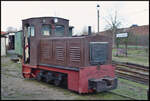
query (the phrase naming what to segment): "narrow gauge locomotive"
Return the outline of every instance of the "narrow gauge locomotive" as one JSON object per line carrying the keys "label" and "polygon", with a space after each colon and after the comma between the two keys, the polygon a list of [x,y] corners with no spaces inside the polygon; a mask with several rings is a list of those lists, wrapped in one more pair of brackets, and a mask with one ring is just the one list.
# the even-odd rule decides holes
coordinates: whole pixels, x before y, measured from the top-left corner
{"label": "narrow gauge locomotive", "polygon": [[35,78],[38,80],[42,80],[48,83],[52,83],[58,86],[62,85],[66,87],[70,90],[80,93],[99,92],[111,90],[117,88],[117,79],[115,75],[115,67],[111,65],[112,55],[112,39],[108,37],[100,35],[89,35],[77,37],[71,36],[69,32],[69,20],[57,17],[38,17],[36,18],[31,18],[22,20],[23,34],[23,54],[22,69],[22,73],[24,78]]}

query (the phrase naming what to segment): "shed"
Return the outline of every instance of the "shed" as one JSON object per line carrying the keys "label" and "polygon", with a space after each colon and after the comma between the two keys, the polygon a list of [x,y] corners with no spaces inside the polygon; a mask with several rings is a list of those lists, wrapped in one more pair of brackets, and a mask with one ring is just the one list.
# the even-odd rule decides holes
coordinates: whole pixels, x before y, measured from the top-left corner
{"label": "shed", "polygon": [[20,31],[15,32],[15,52],[18,56],[22,56],[23,51],[22,44],[22,40],[23,36],[21,35],[23,35],[22,30]]}
{"label": "shed", "polygon": [[14,47],[15,43],[15,32],[5,32],[5,34],[2,34],[2,31],[1,34],[2,35],[6,36],[6,49],[9,50],[14,50],[14,49],[15,45]]}
{"label": "shed", "polygon": [[6,37],[3,35],[1,35],[1,56],[6,56]]}

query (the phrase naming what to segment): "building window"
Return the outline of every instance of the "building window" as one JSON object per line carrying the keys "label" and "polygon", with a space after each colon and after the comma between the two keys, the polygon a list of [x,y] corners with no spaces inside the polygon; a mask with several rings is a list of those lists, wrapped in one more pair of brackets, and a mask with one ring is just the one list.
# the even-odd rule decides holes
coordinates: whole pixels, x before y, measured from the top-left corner
{"label": "building window", "polygon": [[64,26],[60,25],[56,25],[55,28],[55,35],[58,36],[63,36],[64,34]]}
{"label": "building window", "polygon": [[42,35],[44,35],[49,36],[51,32],[51,26],[49,25],[42,25]]}

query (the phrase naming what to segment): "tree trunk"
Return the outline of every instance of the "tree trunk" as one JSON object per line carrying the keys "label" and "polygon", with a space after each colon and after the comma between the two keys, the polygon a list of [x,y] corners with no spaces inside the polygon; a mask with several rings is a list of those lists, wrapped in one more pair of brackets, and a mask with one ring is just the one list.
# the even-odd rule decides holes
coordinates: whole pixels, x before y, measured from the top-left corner
{"label": "tree trunk", "polygon": [[112,32],[113,35],[112,36],[113,45],[112,45],[114,49],[115,45],[115,39],[116,35],[115,37],[116,33],[116,29],[113,29]]}
{"label": "tree trunk", "polygon": [[113,33],[113,35],[112,38],[113,36],[112,42],[113,40],[113,45],[112,45],[114,49],[115,47],[115,35]]}
{"label": "tree trunk", "polygon": [[118,54],[119,52],[119,44],[117,40],[117,51],[116,56],[120,55]]}

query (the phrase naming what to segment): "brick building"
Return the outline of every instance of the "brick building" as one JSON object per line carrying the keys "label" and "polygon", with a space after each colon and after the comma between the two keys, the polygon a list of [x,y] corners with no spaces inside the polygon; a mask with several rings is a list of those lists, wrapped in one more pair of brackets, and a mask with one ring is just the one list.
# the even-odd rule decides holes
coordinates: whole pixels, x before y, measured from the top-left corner
{"label": "brick building", "polygon": [[[136,36],[137,40],[136,38],[137,42],[136,41],[132,42],[130,42],[130,45],[135,45],[136,44],[141,45],[145,45],[146,43],[150,43],[145,41],[149,41],[149,25],[145,25],[139,26],[135,25],[137,26],[133,25],[131,27],[125,28],[119,28],[117,31],[117,33],[124,33],[133,34],[135,38]],[[111,36],[112,38],[112,34],[111,31],[107,30],[99,33],[102,35]],[[133,41],[132,39],[131,41]]]}
{"label": "brick building", "polygon": [[128,28],[124,28],[118,29],[118,32],[132,32],[133,34],[140,35],[149,35],[149,25],[144,25],[142,26],[132,26]]}

